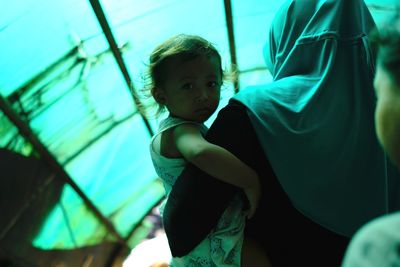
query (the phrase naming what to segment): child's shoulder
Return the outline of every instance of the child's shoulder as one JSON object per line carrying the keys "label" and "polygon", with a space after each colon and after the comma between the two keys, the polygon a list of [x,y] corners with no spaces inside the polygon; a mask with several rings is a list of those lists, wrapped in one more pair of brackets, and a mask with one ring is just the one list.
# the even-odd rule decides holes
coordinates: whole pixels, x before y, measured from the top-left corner
{"label": "child's shoulder", "polygon": [[205,134],[208,129],[203,123],[196,122],[183,119],[175,117],[169,116],[160,122],[159,127],[159,132],[170,130],[177,127],[182,126],[184,126],[180,128],[193,127],[194,127],[200,130],[199,131],[203,134]]}

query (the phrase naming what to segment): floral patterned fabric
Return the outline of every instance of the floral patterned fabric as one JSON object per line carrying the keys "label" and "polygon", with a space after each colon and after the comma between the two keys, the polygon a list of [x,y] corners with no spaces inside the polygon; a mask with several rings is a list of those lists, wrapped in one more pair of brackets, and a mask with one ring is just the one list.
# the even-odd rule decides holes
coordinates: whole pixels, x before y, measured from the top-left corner
{"label": "floral patterned fabric", "polygon": [[356,234],[353,238],[346,252],[343,262],[342,267],[400,267],[400,211],[392,214],[380,217],[364,225]]}

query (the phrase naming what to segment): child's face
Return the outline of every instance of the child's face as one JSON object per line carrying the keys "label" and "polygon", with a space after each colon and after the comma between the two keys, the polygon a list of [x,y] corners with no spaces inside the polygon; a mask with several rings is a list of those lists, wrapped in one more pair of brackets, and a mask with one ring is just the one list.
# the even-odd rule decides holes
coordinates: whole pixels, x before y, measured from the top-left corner
{"label": "child's face", "polygon": [[166,66],[166,71],[164,87],[160,91],[164,100],[164,104],[173,116],[192,121],[203,122],[209,118],[214,113],[218,106],[220,98],[220,91],[222,80],[220,69],[221,69],[219,60],[215,57],[200,56],[192,60],[184,61],[178,58],[171,59]]}
{"label": "child's face", "polygon": [[378,138],[385,150],[396,165],[400,168],[400,85],[397,85],[395,82],[382,67],[378,65],[378,66],[374,82],[374,86],[378,97],[377,106],[375,112],[375,121]]}

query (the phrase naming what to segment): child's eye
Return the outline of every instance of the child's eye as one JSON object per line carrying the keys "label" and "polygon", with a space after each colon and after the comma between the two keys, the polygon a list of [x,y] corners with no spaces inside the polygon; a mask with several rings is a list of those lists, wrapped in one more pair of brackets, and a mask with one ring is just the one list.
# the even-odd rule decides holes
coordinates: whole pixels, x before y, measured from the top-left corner
{"label": "child's eye", "polygon": [[215,81],[211,81],[207,83],[208,87],[212,88],[216,88],[219,87],[219,83]]}
{"label": "child's eye", "polygon": [[186,90],[189,90],[193,88],[193,84],[189,83],[187,83],[183,85],[182,88]]}

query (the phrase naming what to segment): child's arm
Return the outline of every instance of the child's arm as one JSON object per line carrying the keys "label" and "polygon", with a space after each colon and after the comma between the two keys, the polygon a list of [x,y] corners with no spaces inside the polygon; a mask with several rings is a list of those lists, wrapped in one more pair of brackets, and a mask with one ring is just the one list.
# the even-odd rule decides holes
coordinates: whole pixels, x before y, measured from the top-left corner
{"label": "child's arm", "polygon": [[199,131],[198,126],[190,124],[184,124],[176,127],[173,134],[175,143],[177,148],[184,158],[210,175],[220,180],[244,189],[244,191],[250,203],[250,218],[255,211],[260,194],[260,185],[258,175],[249,167],[226,149],[208,142],[203,137]]}

